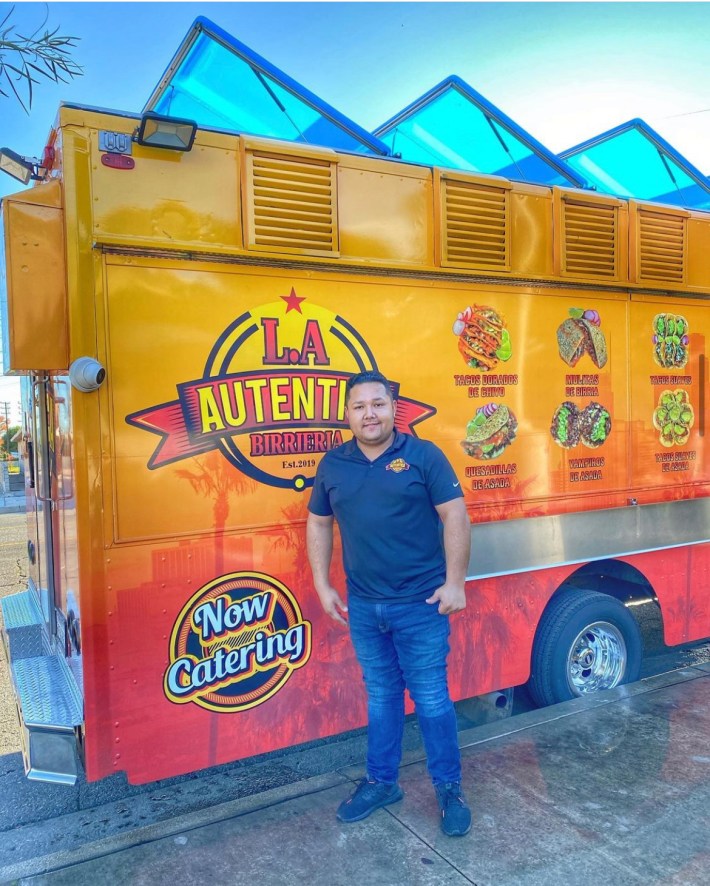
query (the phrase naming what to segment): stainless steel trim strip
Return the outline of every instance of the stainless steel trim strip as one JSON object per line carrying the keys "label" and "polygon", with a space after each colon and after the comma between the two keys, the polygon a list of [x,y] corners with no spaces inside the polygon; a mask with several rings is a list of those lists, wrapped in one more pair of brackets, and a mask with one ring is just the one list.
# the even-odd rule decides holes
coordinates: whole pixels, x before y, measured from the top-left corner
{"label": "stainless steel trim strip", "polygon": [[664,549],[710,542],[710,497],[689,500],[591,511],[544,517],[535,517],[473,525],[471,531],[472,547],[467,580],[527,572],[547,567],[567,565]]}
{"label": "stainless steel trim strip", "polygon": [[92,247],[105,255],[131,258],[176,261],[188,261],[274,268],[307,272],[312,271],[331,272],[335,267],[342,274],[375,276],[406,281],[440,281],[444,283],[485,284],[499,284],[518,289],[532,287],[551,291],[571,289],[622,293],[627,296],[662,296],[667,299],[681,299],[685,301],[710,301],[710,293],[675,291],[666,288],[653,290],[647,286],[632,289],[629,283],[606,283],[602,280],[591,283],[573,280],[557,280],[549,278],[515,278],[439,269],[430,270],[369,266],[355,263],[355,259],[326,257],[319,260],[294,260],[283,255],[274,254],[265,256],[249,255],[238,251],[236,247],[230,247],[231,251],[222,253],[195,248],[186,248],[186,244],[179,244],[175,248],[161,247],[144,244],[129,245],[108,239],[95,238]]}

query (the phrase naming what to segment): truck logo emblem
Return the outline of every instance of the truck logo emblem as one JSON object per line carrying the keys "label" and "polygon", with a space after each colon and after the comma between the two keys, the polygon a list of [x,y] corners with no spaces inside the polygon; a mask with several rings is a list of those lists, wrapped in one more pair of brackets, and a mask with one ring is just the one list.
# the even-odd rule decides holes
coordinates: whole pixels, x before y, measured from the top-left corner
{"label": "truck logo emblem", "polygon": [[[364,338],[343,318],[297,294],[293,287],[288,295],[242,314],[224,330],[208,355],[202,378],[177,384],[178,399],[127,415],[126,422],[162,438],[148,463],[149,470],[216,449],[237,469],[259,483],[302,492],[313,485],[317,456],[341,444],[348,425],[345,416],[345,384],[352,373],[377,368],[375,357]],[[398,402],[395,424],[400,432],[415,434],[414,426],[437,412],[433,407],[400,395],[398,383],[393,382],[393,394]]]}

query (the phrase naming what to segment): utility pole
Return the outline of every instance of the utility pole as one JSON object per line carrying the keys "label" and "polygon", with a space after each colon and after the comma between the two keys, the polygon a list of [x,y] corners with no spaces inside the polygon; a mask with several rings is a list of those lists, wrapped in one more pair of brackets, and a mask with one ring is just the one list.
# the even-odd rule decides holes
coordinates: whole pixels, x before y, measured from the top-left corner
{"label": "utility pole", "polygon": [[[0,454],[3,454],[6,458],[9,451],[9,420],[8,420],[10,404],[6,401],[0,403],[0,412],[4,413],[0,415],[0,431],[1,435],[0,442]],[[6,492],[8,483],[7,474],[7,465],[4,459],[0,464],[0,490],[3,494]]]}
{"label": "utility pole", "polygon": [[[10,426],[9,419],[10,402],[5,401],[0,403],[0,412],[4,413],[0,416],[0,420],[4,425],[1,432],[6,436]],[[7,440],[7,448],[9,451],[9,440]]]}

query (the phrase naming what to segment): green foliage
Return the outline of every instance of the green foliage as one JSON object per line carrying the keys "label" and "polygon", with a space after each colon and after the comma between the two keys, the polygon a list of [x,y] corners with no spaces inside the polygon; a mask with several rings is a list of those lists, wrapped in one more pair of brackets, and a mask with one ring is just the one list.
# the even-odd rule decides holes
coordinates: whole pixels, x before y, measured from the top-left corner
{"label": "green foliage", "polygon": [[0,460],[5,460],[10,456],[17,456],[18,443],[11,443],[13,438],[20,430],[20,426],[11,426],[5,430],[4,419],[0,419]]}
{"label": "green foliage", "polygon": [[7,98],[13,95],[27,114],[32,105],[34,87],[43,79],[57,83],[66,82],[83,74],[82,68],[71,59],[70,50],[75,48],[79,38],[68,36],[60,36],[58,27],[51,31],[45,29],[47,19],[29,36],[19,35],[11,21],[16,6],[12,6],[0,24],[0,95]]}

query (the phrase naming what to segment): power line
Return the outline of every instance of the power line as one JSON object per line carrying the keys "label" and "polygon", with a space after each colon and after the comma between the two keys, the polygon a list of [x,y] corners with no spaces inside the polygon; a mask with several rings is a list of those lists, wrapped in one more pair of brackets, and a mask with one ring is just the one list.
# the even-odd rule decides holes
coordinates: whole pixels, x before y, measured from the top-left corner
{"label": "power line", "polygon": [[710,112],[710,107],[705,109],[701,109],[668,116],[661,118],[662,119],[673,119],[681,117],[690,116]]}

